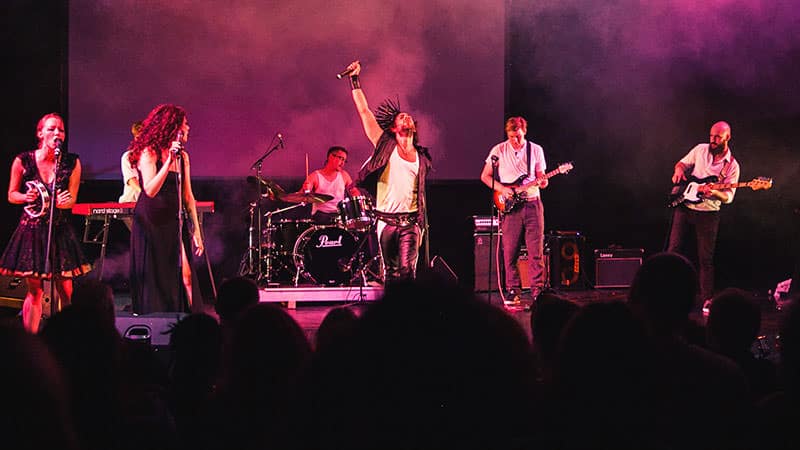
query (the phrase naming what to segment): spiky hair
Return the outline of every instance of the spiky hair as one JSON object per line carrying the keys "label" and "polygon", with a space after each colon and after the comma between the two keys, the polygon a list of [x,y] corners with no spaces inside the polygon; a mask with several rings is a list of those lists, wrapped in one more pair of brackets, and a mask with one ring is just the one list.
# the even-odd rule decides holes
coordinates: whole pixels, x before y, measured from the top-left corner
{"label": "spiky hair", "polygon": [[374,114],[379,125],[384,131],[391,129],[394,125],[395,119],[401,113],[399,98],[394,99],[387,98],[378,106]]}

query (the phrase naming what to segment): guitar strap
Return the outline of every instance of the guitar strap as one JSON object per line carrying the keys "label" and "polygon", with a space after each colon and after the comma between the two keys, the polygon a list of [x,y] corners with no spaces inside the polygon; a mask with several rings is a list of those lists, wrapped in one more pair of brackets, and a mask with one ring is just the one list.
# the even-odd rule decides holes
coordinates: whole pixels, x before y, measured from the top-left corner
{"label": "guitar strap", "polygon": [[531,163],[532,165],[531,156],[532,146],[531,141],[527,141],[527,168],[528,170],[526,174],[526,178],[530,177],[531,169]]}
{"label": "guitar strap", "polygon": [[731,159],[725,163],[720,173],[720,178],[721,176],[720,182],[724,182],[722,181],[727,178],[729,170],[735,158],[731,155]]}

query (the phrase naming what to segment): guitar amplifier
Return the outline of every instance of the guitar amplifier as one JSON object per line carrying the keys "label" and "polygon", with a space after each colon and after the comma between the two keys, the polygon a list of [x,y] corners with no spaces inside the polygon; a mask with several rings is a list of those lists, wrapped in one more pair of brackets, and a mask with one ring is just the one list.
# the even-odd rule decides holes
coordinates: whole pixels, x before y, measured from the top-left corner
{"label": "guitar amplifier", "polygon": [[12,276],[0,275],[0,306],[15,308],[22,308],[22,303],[27,293],[27,286],[25,280],[21,278]]}
{"label": "guitar amplifier", "polygon": [[597,249],[594,251],[595,261],[595,288],[626,288],[630,286],[638,270],[642,263],[644,250],[640,248],[633,249],[613,248],[607,249]]}
{"label": "guitar amplifier", "polygon": [[546,268],[549,272],[550,280],[550,287],[560,290],[584,289],[583,264],[584,247],[586,239],[580,231],[551,231],[545,237],[545,248]]}

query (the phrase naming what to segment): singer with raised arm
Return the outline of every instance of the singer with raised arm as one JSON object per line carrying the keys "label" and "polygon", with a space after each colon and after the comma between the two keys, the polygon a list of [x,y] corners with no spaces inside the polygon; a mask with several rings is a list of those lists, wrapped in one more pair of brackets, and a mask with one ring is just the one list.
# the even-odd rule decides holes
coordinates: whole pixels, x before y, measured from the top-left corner
{"label": "singer with raised arm", "polygon": [[[133,140],[129,146],[131,164],[138,172],[142,192],[134,210],[133,223],[131,234],[131,256],[130,279],[133,312],[140,314],[156,312],[185,312],[200,304],[199,291],[188,256],[193,248],[196,255],[201,255],[204,250],[194,196],[191,183],[190,160],[184,146],[188,138],[190,129],[184,108],[171,104],[163,104],[154,108],[143,122],[141,132]],[[178,236],[179,223],[183,224],[180,243]],[[183,214],[186,220],[180,220],[179,214]],[[178,192],[179,184],[181,189],[180,198]]]}
{"label": "singer with raised arm", "polygon": [[[67,305],[71,302],[73,278],[89,272],[92,268],[83,254],[80,243],[69,222],[72,207],[76,201],[80,184],[81,164],[77,154],[64,152],[62,143],[66,136],[63,120],[59,114],[51,113],[40,118],[36,128],[38,148],[17,155],[12,163],[8,193],[8,201],[13,204],[25,204],[19,223],[0,260],[0,274],[26,278],[27,289],[22,312],[23,327],[30,333],[38,332],[42,314],[43,280],[53,280],[62,305]],[[50,247],[49,271],[45,264],[53,186],[55,180],[55,209],[52,213],[53,223]]]}
{"label": "singer with raised arm", "polygon": [[378,220],[377,229],[387,282],[415,278],[421,243],[424,237],[426,246],[424,265],[428,265],[426,178],[432,167],[430,155],[427,148],[418,144],[417,124],[409,113],[401,112],[399,102],[388,99],[379,105],[375,113],[370,110],[360,82],[361,64],[357,60],[348,66],[345,72],[349,75],[352,96],[366,135],[374,147],[373,153],[362,166],[353,184],[366,187],[376,198],[375,213]]}

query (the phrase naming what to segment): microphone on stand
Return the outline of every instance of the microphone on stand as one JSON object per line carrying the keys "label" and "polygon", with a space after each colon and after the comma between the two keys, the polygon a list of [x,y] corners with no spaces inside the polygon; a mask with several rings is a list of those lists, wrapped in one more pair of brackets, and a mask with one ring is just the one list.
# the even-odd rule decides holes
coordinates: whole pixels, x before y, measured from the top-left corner
{"label": "microphone on stand", "polygon": [[184,148],[183,143],[183,133],[184,132],[180,131],[177,134],[176,139],[180,144],[179,148],[175,149],[172,150],[174,159],[175,158],[180,158],[181,156],[181,152]]}
{"label": "microphone on stand", "polygon": [[285,148],[285,146],[282,135],[281,133],[277,133],[276,137],[278,138],[279,142],[281,148]]}
{"label": "microphone on stand", "polygon": [[498,156],[494,155],[492,155],[491,158],[492,164],[493,166],[497,166],[498,164]]}
{"label": "microphone on stand", "polygon": [[341,79],[348,75],[349,75],[355,70],[353,69],[348,69],[350,68],[346,69],[336,75],[337,79]]}
{"label": "microphone on stand", "polygon": [[54,152],[56,156],[59,156],[62,150],[63,142],[60,138],[56,138],[55,141],[55,147]]}

